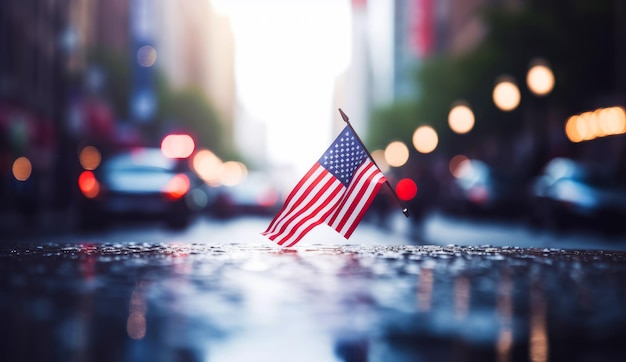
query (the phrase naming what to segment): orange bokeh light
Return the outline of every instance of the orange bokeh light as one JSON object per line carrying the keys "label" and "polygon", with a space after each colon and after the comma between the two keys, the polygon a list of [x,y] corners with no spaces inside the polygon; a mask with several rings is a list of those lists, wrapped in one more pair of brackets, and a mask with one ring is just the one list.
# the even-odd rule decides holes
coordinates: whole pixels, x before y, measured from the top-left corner
{"label": "orange bokeh light", "polygon": [[469,106],[463,102],[458,102],[450,111],[448,115],[448,123],[452,131],[459,134],[464,134],[469,132],[474,126],[475,121],[475,117],[473,112]]}
{"label": "orange bokeh light", "polygon": [[25,157],[19,157],[13,162],[12,169],[12,173],[16,180],[21,181],[25,181],[31,176],[32,170],[32,165],[29,159]]}
{"label": "orange bokeh light", "polygon": [[498,108],[504,111],[511,111],[517,108],[519,104],[521,99],[521,95],[519,89],[513,80],[509,77],[502,77],[495,87],[494,87],[492,96],[495,104]]}
{"label": "orange bokeh light", "polygon": [[385,148],[384,153],[385,158],[388,164],[393,167],[400,167],[404,165],[408,161],[409,155],[409,149],[403,142],[397,141],[392,142]]}
{"label": "orange bokeh light", "polygon": [[415,148],[418,152],[426,154],[434,151],[438,144],[438,136],[436,132],[432,127],[428,126],[421,126],[416,129],[413,135],[412,141]]}
{"label": "orange bokeh light", "polygon": [[602,137],[622,134],[626,132],[626,113],[622,107],[610,107],[608,108],[603,108],[575,115],[569,117],[565,124],[565,131],[566,135],[570,141],[576,143],[591,140]]}
{"label": "orange bokeh light", "polygon": [[96,147],[92,146],[86,146],[80,151],[79,156],[79,161],[82,167],[86,170],[94,170],[100,165],[101,161],[101,153]]}

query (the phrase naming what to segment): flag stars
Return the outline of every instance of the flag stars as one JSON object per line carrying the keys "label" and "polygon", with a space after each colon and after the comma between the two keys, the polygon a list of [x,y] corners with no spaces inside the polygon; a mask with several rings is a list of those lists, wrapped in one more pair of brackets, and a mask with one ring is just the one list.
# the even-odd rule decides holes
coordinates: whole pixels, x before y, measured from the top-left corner
{"label": "flag stars", "polygon": [[350,181],[355,171],[368,155],[358,143],[352,133],[348,130],[334,142],[320,160],[320,163],[339,179],[342,182],[347,185]]}

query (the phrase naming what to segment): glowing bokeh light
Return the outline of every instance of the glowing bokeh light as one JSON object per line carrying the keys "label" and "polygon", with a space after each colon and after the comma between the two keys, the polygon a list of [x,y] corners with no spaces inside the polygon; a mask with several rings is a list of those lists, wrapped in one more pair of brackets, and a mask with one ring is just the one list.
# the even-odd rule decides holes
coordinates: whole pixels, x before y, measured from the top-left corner
{"label": "glowing bokeh light", "polygon": [[417,194],[418,188],[415,182],[408,178],[402,178],[396,186],[396,193],[399,198],[404,201],[408,201],[413,199]]}
{"label": "glowing bokeh light", "polygon": [[101,161],[101,153],[96,147],[92,146],[86,146],[80,151],[79,156],[79,161],[84,170],[94,170],[100,165]]}
{"label": "glowing bokeh light", "polygon": [[79,176],[78,182],[79,188],[85,197],[92,199],[98,196],[100,190],[100,186],[93,172],[88,170],[82,172]]}
{"label": "glowing bokeh light", "polygon": [[504,77],[497,83],[493,90],[492,98],[495,104],[498,108],[504,111],[511,111],[518,107],[521,99],[521,95],[519,89],[515,83],[512,79],[508,77]]}
{"label": "glowing bokeh light", "polygon": [[626,126],[626,117],[620,116],[619,107],[613,107],[611,108],[606,108],[601,110],[599,114],[599,125],[602,130],[606,135],[610,135],[623,133]]}
{"label": "glowing bokeh light", "polygon": [[602,137],[623,134],[626,132],[626,113],[622,107],[599,108],[591,112],[585,112],[575,115],[569,117],[565,124],[565,131],[566,135],[570,141],[576,143],[591,140]]}
{"label": "glowing bokeh light", "polygon": [[528,88],[537,96],[544,96],[548,94],[553,90],[555,82],[554,74],[546,63],[537,61],[529,70],[527,74],[526,80]]}
{"label": "glowing bokeh light", "polygon": [[586,112],[579,115],[576,120],[576,126],[578,133],[582,136],[583,140],[590,140],[595,138],[592,127],[591,122],[591,116]]}
{"label": "glowing bokeh light", "polygon": [[222,172],[223,164],[222,160],[212,152],[206,149],[199,150],[191,160],[191,164],[192,168],[204,182],[210,185],[218,185],[220,176]]}
{"label": "glowing bokeh light", "polygon": [[13,163],[12,168],[12,173],[16,180],[20,181],[24,181],[28,180],[32,173],[32,165],[30,161],[27,157],[21,157],[17,158]]}
{"label": "glowing bokeh light", "polygon": [[571,116],[567,121],[565,127],[565,129],[566,135],[571,142],[577,143],[582,141],[583,139],[579,133],[577,127],[576,123],[578,118],[578,116]]}
{"label": "glowing bokeh light", "polygon": [[247,175],[247,167],[243,163],[235,161],[228,161],[223,164],[223,167],[220,179],[222,184],[226,186],[234,186],[240,183],[244,180]]}
{"label": "glowing bokeh light", "polygon": [[460,134],[464,134],[468,132],[473,128],[475,121],[475,117],[473,112],[467,104],[463,103],[459,103],[450,110],[448,117],[448,122],[450,127],[453,132]]}
{"label": "glowing bokeh light", "polygon": [[179,158],[181,159],[189,157],[193,152],[195,148],[195,143],[190,135],[184,134],[170,134],[163,138],[161,145],[161,149],[164,155],[169,158]]}
{"label": "glowing bokeh light", "polygon": [[461,166],[467,162],[469,160],[467,156],[460,154],[453,157],[452,157],[449,163],[449,170],[452,175],[456,178],[461,178],[463,169]]}
{"label": "glowing bokeh light", "polygon": [[189,191],[190,187],[190,180],[186,175],[182,174],[177,174],[170,180],[163,191],[168,198],[172,200],[180,199],[182,197]]}
{"label": "glowing bokeh light", "polygon": [[154,65],[157,59],[157,52],[154,47],[149,45],[145,45],[138,49],[137,54],[137,61],[140,66],[145,67],[150,67]]}
{"label": "glowing bokeh light", "polygon": [[400,167],[404,165],[408,161],[409,155],[409,150],[407,146],[403,142],[399,141],[394,141],[389,144],[385,149],[384,154],[385,159],[391,167]]}
{"label": "glowing bokeh light", "polygon": [[412,140],[415,148],[418,152],[423,153],[429,153],[435,150],[438,144],[438,136],[436,132],[432,127],[428,126],[421,126],[415,130]]}
{"label": "glowing bokeh light", "polygon": [[473,166],[473,162],[469,159],[465,159],[460,161],[454,171],[453,176],[458,179],[468,178],[469,177],[475,174],[475,170]]}

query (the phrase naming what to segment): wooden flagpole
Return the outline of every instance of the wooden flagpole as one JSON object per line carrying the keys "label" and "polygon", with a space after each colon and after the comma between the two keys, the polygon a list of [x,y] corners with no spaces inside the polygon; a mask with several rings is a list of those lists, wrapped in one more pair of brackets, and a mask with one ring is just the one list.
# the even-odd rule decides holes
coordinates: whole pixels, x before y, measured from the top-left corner
{"label": "wooden flagpole", "polygon": [[[342,118],[350,128],[356,137],[361,146],[366,152],[371,160],[380,171],[380,169],[376,163],[376,162],[367,148],[357,133],[352,126],[347,115],[343,112],[341,108],[338,108]],[[390,183],[386,177],[386,183],[398,204],[402,209],[403,214],[407,217],[409,217],[409,212],[407,208],[403,204],[397,195],[395,191]]]}

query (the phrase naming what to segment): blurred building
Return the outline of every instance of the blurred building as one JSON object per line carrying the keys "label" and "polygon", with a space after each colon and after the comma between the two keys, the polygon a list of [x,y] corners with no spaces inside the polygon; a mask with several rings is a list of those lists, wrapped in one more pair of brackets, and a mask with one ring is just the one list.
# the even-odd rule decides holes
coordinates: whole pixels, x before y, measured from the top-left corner
{"label": "blurred building", "polygon": [[[394,75],[397,69],[394,64],[396,46],[394,39],[394,2],[383,0],[351,0],[351,50],[350,63],[345,72],[336,79],[334,97],[334,109],[341,108],[347,113],[354,128],[365,138],[367,131],[367,124],[372,108],[394,101]],[[334,112],[334,127],[336,132],[345,125],[339,114]]]}
{"label": "blurred building", "polygon": [[[415,85],[415,72],[423,60],[436,54],[460,54],[477,45],[483,38],[485,31],[478,12],[483,6],[506,1],[492,0],[393,0],[352,0],[352,54],[350,67],[337,81],[337,87],[335,93],[335,104],[350,111],[351,120],[362,124],[356,128],[366,130],[366,124],[372,109],[400,99],[414,98],[419,95],[420,90]],[[517,0],[508,1],[513,6],[520,2]],[[337,114],[337,127],[341,126],[340,118]]]}
{"label": "blurred building", "polygon": [[174,88],[196,87],[203,91],[217,112],[229,142],[233,143],[233,114],[235,106],[234,61],[234,40],[229,18],[216,12],[210,0],[173,1],[161,0],[154,2],[159,26],[155,28],[159,68],[163,70]]}
{"label": "blurred building", "polygon": [[[63,1],[43,2],[35,0],[11,0],[0,2],[0,198],[0,208],[23,208],[27,214],[32,214],[41,205],[48,205],[54,202],[52,191],[59,181],[58,167],[59,157],[57,147],[64,141],[63,126],[65,113],[66,91],[68,85],[67,68],[68,54],[71,50],[68,16],[72,2],[68,0]],[[26,168],[16,167],[15,161],[24,156],[25,164]]]}

